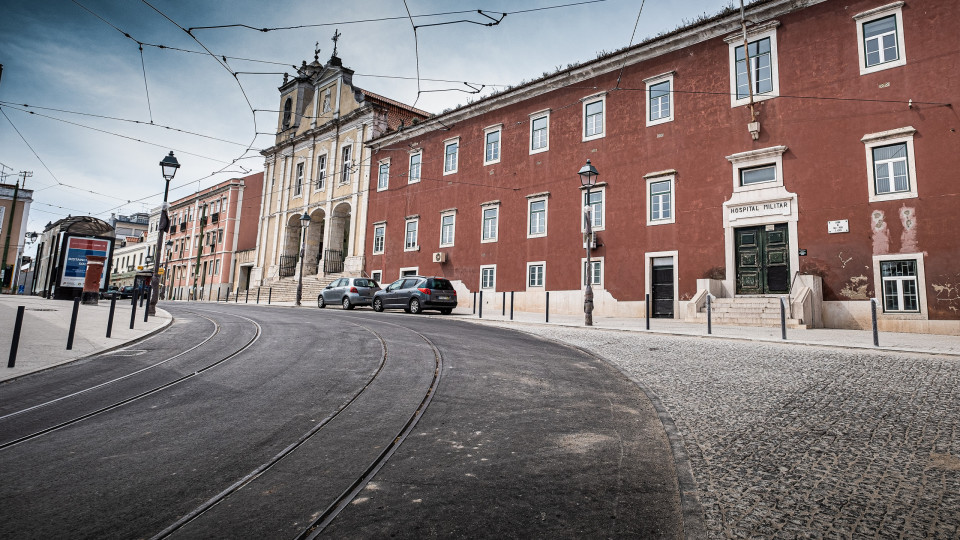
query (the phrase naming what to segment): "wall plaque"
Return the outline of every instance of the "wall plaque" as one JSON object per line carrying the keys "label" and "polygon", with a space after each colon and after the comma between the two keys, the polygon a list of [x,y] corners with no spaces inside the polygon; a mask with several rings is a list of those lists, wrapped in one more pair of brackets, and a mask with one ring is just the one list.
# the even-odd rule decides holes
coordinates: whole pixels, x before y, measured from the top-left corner
{"label": "wall plaque", "polygon": [[848,220],[844,219],[842,220],[828,221],[828,234],[844,233],[848,233],[849,229]]}

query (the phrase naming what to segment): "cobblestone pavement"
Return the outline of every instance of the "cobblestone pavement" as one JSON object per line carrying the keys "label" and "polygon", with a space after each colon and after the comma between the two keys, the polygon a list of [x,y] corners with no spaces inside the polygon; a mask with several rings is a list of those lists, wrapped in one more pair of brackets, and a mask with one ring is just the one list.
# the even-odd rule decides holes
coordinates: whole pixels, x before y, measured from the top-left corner
{"label": "cobblestone pavement", "polygon": [[764,538],[828,537],[853,538],[959,538],[960,528],[960,359],[934,356],[847,351],[807,346],[769,344],[556,327],[524,326],[523,331],[583,347],[610,360],[657,395],[680,431],[695,477],[708,535],[717,538],[759,537]]}

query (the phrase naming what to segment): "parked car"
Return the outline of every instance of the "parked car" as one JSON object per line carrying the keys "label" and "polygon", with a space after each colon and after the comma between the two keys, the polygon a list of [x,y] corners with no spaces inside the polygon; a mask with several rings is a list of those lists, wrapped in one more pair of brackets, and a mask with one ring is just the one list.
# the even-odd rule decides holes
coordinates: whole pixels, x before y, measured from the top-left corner
{"label": "parked car", "polygon": [[115,297],[119,298],[118,293],[119,295],[119,287],[114,285],[110,285],[104,290],[100,292],[100,299],[109,299]]}
{"label": "parked car", "polygon": [[392,283],[383,290],[376,293],[373,298],[373,309],[379,313],[386,309],[400,308],[410,313],[419,313],[425,310],[439,310],[443,315],[450,314],[457,305],[458,300],[456,291],[449,280],[439,277],[415,276],[406,276]]}
{"label": "parked car", "polygon": [[119,294],[118,298],[123,299],[128,298],[132,298],[134,293],[134,286],[128,285],[129,286],[124,286],[119,289]]}
{"label": "parked car", "polygon": [[340,304],[345,309],[352,309],[356,306],[370,305],[375,293],[381,290],[377,282],[369,278],[351,277],[336,280],[323,289],[318,296],[318,307],[322,309],[328,305]]}

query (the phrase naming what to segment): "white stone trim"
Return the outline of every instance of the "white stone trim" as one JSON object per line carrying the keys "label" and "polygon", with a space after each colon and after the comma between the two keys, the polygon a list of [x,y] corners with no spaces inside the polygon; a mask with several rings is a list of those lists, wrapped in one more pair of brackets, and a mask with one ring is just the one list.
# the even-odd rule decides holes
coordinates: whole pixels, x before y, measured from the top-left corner
{"label": "white stone trim", "polygon": [[[460,149],[460,137],[457,136],[446,139],[442,142],[443,154],[443,167],[442,171],[444,176],[458,173]],[[451,170],[447,170],[446,162],[447,150],[448,146],[455,144],[458,145],[457,146],[456,159],[453,167]],[[422,168],[422,161],[421,163],[421,170]]]}
{"label": "white stone trim", "polygon": [[[457,210],[453,209],[440,212],[440,234],[438,246],[441,247],[452,247],[455,245],[456,229],[456,218]],[[452,241],[448,243],[444,243],[443,238],[443,219],[450,215],[453,219],[453,236]]]}
{"label": "white stone trim", "polygon": [[[652,226],[668,224],[672,224],[676,222],[676,176],[672,174],[668,175],[646,176],[646,186],[645,190],[646,200],[646,226]],[[667,180],[670,184],[670,217],[652,220],[651,197],[651,187],[653,183],[663,182]]]}
{"label": "white stone trim", "polygon": [[[778,56],[777,35],[776,29],[779,25],[779,21],[771,21],[747,29],[748,41],[756,41],[766,38],[770,38],[771,72],[771,92],[753,95],[753,102],[759,102],[779,96]],[[736,48],[744,46],[741,32],[739,40],[734,39],[728,41],[729,61],[728,69],[730,78],[731,107],[736,107],[750,104],[749,96],[737,99],[736,58],[735,52]],[[756,84],[753,79],[751,74],[751,83]],[[733,34],[726,39],[733,38]],[[751,68],[748,61],[748,70]]]}
{"label": "white stone trim", "polygon": [[[650,301],[653,302],[652,283],[652,275],[653,259],[661,257],[673,257],[673,280],[674,296],[673,319],[682,319],[682,314],[680,313],[679,300],[679,266],[678,264],[679,254],[678,250],[668,251],[645,252],[644,257],[644,293],[650,295]],[[652,306],[649,306],[648,311],[652,316],[653,311]]]}
{"label": "white stone trim", "polygon": [[[604,138],[607,132],[606,127],[606,122],[608,115],[608,109],[606,104],[607,92],[600,92],[581,98],[582,106],[581,129],[581,134],[583,142]],[[587,121],[587,106],[600,101],[602,104],[601,121],[600,132],[592,135],[586,135]]]}
{"label": "white stone trim", "polygon": [[[535,261],[526,263],[525,280],[525,286],[527,290],[533,289],[540,290],[546,290],[546,261]],[[543,266],[542,283],[539,285],[530,285],[530,266]]]}
{"label": "white stone trim", "polygon": [[[484,166],[500,163],[502,156],[504,147],[503,142],[503,124],[501,123],[484,128],[483,132],[482,147],[483,152],[482,161]],[[487,137],[489,133],[499,132],[498,150],[497,157],[492,160],[487,161],[486,156]]]}
{"label": "white stone trim", "polygon": [[[548,233],[549,215],[549,193],[538,196],[527,196],[527,209],[526,232],[526,238],[539,238],[546,237]],[[530,230],[532,211],[531,212],[532,204],[536,202],[544,202],[544,215],[543,232],[532,234]]]}
{"label": "white stone trim", "polygon": [[[857,45],[860,75],[864,75],[905,65],[906,61],[906,56],[903,26],[902,7],[905,2],[899,1],[862,12],[854,15],[857,34]],[[891,15],[895,16],[897,31],[897,44],[898,60],[882,63],[867,67],[864,46],[863,26],[870,22]]]}
{"label": "white stone trim", "polygon": [[[673,121],[675,117],[675,108],[676,108],[674,80],[675,71],[670,71],[665,73],[644,79],[645,87],[645,125],[649,127]],[[669,115],[655,120],[651,120],[651,107],[650,92],[651,86],[662,83],[663,82],[669,82]]]}
{"label": "white stone trim", "polygon": [[[488,265],[481,265],[480,268],[479,278],[480,278],[478,290],[487,291],[496,291],[497,271],[496,273],[497,264],[490,264]],[[493,269],[493,282],[492,287],[483,287],[483,271],[486,269]]]}
{"label": "white stone trim", "polygon": [[[539,111],[529,114],[528,147],[529,155],[545,152],[549,150],[551,137],[550,132],[550,122],[551,108]],[[535,149],[533,147],[533,122],[541,118],[546,118],[546,144],[544,147]]]}
{"label": "white stone trim", "polygon": [[[918,198],[918,182],[916,171],[914,144],[914,136],[916,129],[911,126],[866,135],[860,139],[865,145],[868,191],[868,199],[871,203],[875,202],[914,198]],[[907,160],[910,189],[906,191],[880,194],[876,194],[875,169],[873,161],[873,148],[891,145],[905,143],[907,150]]]}
{"label": "white stone trim", "polygon": [[[924,261],[924,254],[925,253],[903,253],[880,255],[873,255],[873,271],[874,293],[879,303],[877,313],[879,318],[908,320],[913,319],[928,320],[928,308]],[[881,261],[890,261],[893,260],[917,260],[917,283],[919,312],[886,312],[884,308],[882,282],[880,267]]]}

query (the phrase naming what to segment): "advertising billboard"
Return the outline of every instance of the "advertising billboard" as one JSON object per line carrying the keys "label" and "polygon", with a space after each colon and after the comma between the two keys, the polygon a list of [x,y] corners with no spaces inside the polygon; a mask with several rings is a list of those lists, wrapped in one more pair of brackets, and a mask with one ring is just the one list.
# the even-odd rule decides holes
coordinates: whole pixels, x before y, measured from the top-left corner
{"label": "advertising billboard", "polygon": [[[60,287],[83,287],[86,272],[87,262],[86,255],[109,257],[111,245],[111,241],[106,239],[82,237],[68,237],[65,250],[64,267],[60,283]],[[104,288],[107,275],[106,266],[100,280],[100,289]]]}

